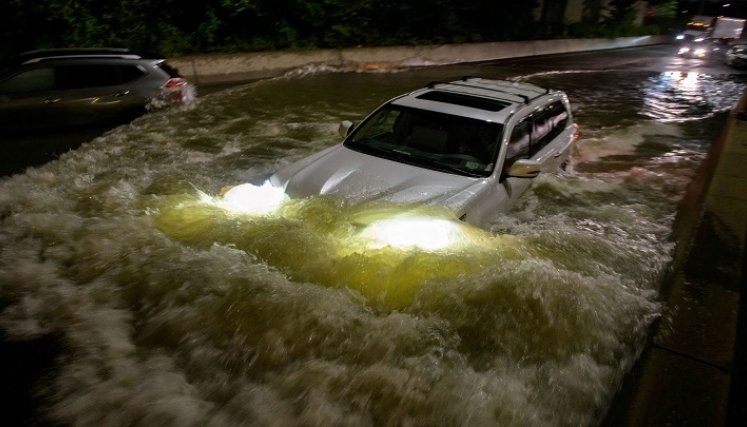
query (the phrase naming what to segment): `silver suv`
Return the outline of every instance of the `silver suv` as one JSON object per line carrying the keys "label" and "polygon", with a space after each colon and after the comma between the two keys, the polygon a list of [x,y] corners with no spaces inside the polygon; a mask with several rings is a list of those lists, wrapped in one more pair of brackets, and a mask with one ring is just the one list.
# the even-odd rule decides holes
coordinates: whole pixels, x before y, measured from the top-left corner
{"label": "silver suv", "polygon": [[24,53],[17,60],[18,65],[0,79],[0,131],[20,130],[100,124],[131,119],[155,107],[190,102],[194,96],[194,89],[176,70],[168,65],[163,58],[147,58],[124,49],[51,49]]}
{"label": "silver suv", "polygon": [[564,93],[525,83],[469,77],[457,81],[430,84],[425,88],[399,96],[383,104],[357,126],[345,121],[341,127],[344,142],[299,161],[275,173],[270,179],[271,185],[282,188],[291,198],[322,194],[336,195],[355,202],[381,199],[408,204],[433,204],[447,207],[456,217],[478,226],[487,226],[495,213],[506,209],[521,195],[540,172],[558,171],[567,165],[579,128],[573,121],[568,98]]}

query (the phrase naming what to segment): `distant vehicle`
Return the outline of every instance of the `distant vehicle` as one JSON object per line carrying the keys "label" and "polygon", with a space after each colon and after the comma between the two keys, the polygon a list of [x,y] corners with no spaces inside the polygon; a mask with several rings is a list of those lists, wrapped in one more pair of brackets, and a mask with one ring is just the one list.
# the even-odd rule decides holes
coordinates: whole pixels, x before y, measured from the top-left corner
{"label": "distant vehicle", "polygon": [[683,57],[699,59],[709,59],[715,54],[723,50],[723,45],[718,41],[709,38],[705,38],[687,42],[681,44],[678,49],[677,55]]}
{"label": "distant vehicle", "polygon": [[276,172],[270,179],[271,185],[281,188],[292,198],[328,194],[356,201],[383,200],[409,204],[432,204],[446,207],[462,220],[477,226],[486,226],[495,213],[506,209],[525,191],[540,172],[553,172],[564,168],[568,162],[579,127],[573,122],[568,98],[563,92],[546,89],[531,84],[478,78],[466,78],[457,81],[430,84],[425,88],[399,96],[383,104],[357,126],[345,120],[340,127],[343,142],[297,162]]}
{"label": "distant vehicle", "polygon": [[685,30],[676,36],[676,40],[686,42],[707,37],[711,28],[714,18],[711,16],[694,16],[687,24]]}
{"label": "distant vehicle", "polygon": [[681,33],[676,36],[676,40],[684,42],[691,42],[689,41],[699,42],[708,39],[725,43],[740,38],[745,25],[745,19],[719,16],[720,17],[702,16],[696,16],[687,24],[687,28]]}
{"label": "distant vehicle", "polygon": [[725,56],[725,60],[726,64],[736,68],[747,68],[747,40],[743,41],[735,42],[727,51]]}
{"label": "distant vehicle", "polygon": [[190,102],[194,97],[194,88],[161,58],[150,58],[135,54],[125,49],[106,48],[102,49],[57,49],[32,51],[20,55],[15,66],[0,79],[0,131],[20,131],[40,129],[115,123],[130,120],[153,108]]}

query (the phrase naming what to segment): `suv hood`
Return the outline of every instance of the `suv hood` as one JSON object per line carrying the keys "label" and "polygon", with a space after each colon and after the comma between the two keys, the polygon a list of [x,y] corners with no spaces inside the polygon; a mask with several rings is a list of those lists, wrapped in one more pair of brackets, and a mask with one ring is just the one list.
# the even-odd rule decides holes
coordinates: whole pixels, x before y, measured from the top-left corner
{"label": "suv hood", "polygon": [[274,186],[284,186],[286,194],[292,197],[304,197],[314,195],[333,195],[357,202],[376,200],[384,200],[401,203],[428,204],[438,204],[448,208],[458,215],[463,209],[486,185],[487,179],[461,176],[432,170],[385,159],[351,150],[341,145],[337,145],[282,169],[269,179]]}

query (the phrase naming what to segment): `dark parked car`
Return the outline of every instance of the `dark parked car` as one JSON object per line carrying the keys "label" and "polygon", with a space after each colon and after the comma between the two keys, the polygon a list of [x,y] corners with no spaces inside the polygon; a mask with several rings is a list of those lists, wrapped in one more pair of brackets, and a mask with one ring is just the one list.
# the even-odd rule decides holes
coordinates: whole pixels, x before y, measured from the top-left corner
{"label": "dark parked car", "polygon": [[0,79],[0,130],[8,131],[104,124],[127,121],[151,109],[168,105],[189,103],[194,99],[194,88],[161,58],[145,57],[123,49],[54,49],[28,52],[19,56],[15,66]]}

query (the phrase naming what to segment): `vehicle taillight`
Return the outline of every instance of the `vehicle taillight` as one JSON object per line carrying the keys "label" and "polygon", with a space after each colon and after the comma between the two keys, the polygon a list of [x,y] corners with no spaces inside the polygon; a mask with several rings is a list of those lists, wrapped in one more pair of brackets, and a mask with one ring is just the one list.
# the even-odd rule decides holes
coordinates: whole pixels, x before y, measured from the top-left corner
{"label": "vehicle taillight", "polygon": [[169,103],[184,103],[187,95],[185,89],[187,85],[187,81],[182,78],[172,78],[167,81],[164,84],[161,88],[161,99]]}
{"label": "vehicle taillight", "polygon": [[163,86],[163,88],[168,89],[172,89],[179,88],[183,86],[187,83],[185,79],[181,78],[170,78]]}

